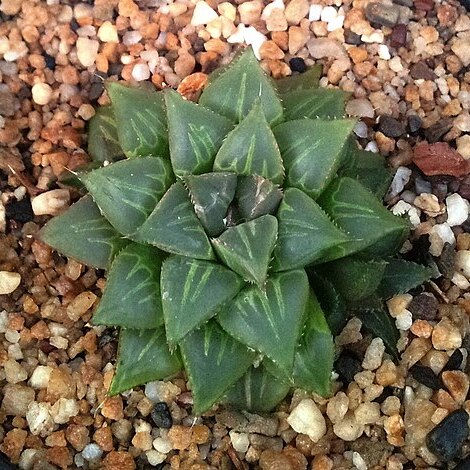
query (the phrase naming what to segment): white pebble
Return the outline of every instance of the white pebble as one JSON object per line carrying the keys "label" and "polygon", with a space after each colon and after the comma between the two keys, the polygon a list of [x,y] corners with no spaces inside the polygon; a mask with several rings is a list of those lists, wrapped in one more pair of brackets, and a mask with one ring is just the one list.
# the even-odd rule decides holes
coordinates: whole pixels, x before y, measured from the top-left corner
{"label": "white pebble", "polygon": [[431,243],[429,251],[433,256],[440,256],[445,243],[452,245],[456,242],[454,234],[451,228],[447,223],[433,225],[429,235],[429,239]]}
{"label": "white pebble", "polygon": [[371,342],[366,351],[364,357],[362,364],[362,367],[367,370],[373,370],[377,369],[381,365],[385,348],[384,341],[380,338],[374,338]]}
{"label": "white pebble", "polygon": [[49,103],[52,97],[53,90],[52,90],[51,86],[45,83],[36,83],[32,88],[32,97],[34,102],[39,105],[45,105]]}
{"label": "white pebble", "polygon": [[49,366],[44,366],[38,365],[34,370],[28,382],[29,386],[35,389],[42,389],[47,388],[48,382],[53,369]]}
{"label": "white pebble", "polygon": [[137,81],[143,81],[149,79],[150,75],[150,71],[148,65],[145,63],[138,63],[134,65],[132,72],[132,77]]}
{"label": "white pebble", "polygon": [[401,60],[402,59],[398,56],[396,56],[391,59],[390,60],[388,64],[390,69],[395,72],[397,73],[403,71],[403,66]]}
{"label": "white pebble", "polygon": [[377,143],[374,141],[372,141],[368,143],[365,148],[366,151],[370,151],[376,153],[380,152],[379,151]]}
{"label": "white pebble", "polygon": [[458,272],[454,272],[453,276],[451,280],[457,287],[463,290],[466,290],[470,288],[470,283],[463,274],[462,274]]}
{"label": "white pebble", "polygon": [[397,170],[390,185],[390,187],[386,196],[386,200],[390,200],[402,192],[404,188],[409,181],[412,173],[412,170],[404,166],[400,166]]}
{"label": "white pebble", "polygon": [[327,31],[331,32],[342,28],[344,23],[345,17],[346,16],[339,15],[334,18],[328,21],[327,27]]}
{"label": "white pebble", "polygon": [[309,9],[309,11],[308,20],[311,22],[320,20],[323,8],[323,5],[319,4],[312,4]]}
{"label": "white pebble", "polygon": [[232,34],[227,38],[227,42],[231,44],[240,44],[244,42],[244,33],[246,28],[244,24],[240,23]]}
{"label": "white pebble", "polygon": [[159,61],[159,56],[158,51],[154,50],[150,51],[142,51],[140,55],[141,58],[148,63],[148,68],[149,66],[150,73],[154,73]]}
{"label": "white pebble", "polygon": [[326,433],[326,421],[318,407],[312,399],[303,399],[292,411],[286,420],[292,428],[298,433],[307,434],[314,443],[318,442]]}
{"label": "white pebble", "polygon": [[406,331],[410,329],[412,325],[413,321],[411,312],[405,309],[402,313],[398,314],[395,319],[395,323],[398,330]]}
{"label": "white pebble", "polygon": [[83,458],[88,461],[95,460],[101,457],[103,453],[103,452],[97,443],[89,443],[83,448],[82,453]]}
{"label": "white pebble", "polygon": [[447,224],[452,227],[460,225],[466,221],[469,215],[469,202],[461,197],[458,193],[456,193],[451,195],[446,198],[446,204],[448,216],[447,219]]}
{"label": "white pebble", "polygon": [[28,424],[30,430],[33,435],[39,435],[43,431],[45,432],[53,429],[54,424],[50,412],[50,404],[43,402],[31,402],[28,407],[26,414],[26,420]]}
{"label": "white pebble", "polygon": [[98,37],[101,41],[105,42],[114,43],[118,43],[119,41],[117,30],[116,26],[114,25],[109,21],[105,21],[100,27],[98,31]]}
{"label": "white pebble", "polygon": [[72,416],[76,416],[79,412],[79,406],[77,400],[73,399],[61,398],[52,406],[51,413],[53,420],[56,424],[64,424],[68,422]]}
{"label": "white pebble", "polygon": [[147,458],[148,462],[151,466],[155,466],[158,465],[163,462],[166,458],[166,454],[163,454],[155,450],[148,450],[145,454]]}
{"label": "white pebble", "polygon": [[68,190],[64,189],[57,189],[55,190],[47,191],[33,198],[31,202],[32,208],[35,215],[57,215],[69,206],[70,202],[70,195]]}
{"label": "white pebble", "polygon": [[334,434],[341,439],[347,441],[353,441],[357,439],[361,436],[364,431],[364,425],[358,423],[352,411],[348,412],[343,420],[339,422],[334,424],[333,429]]}
{"label": "white pebble", "polygon": [[245,41],[247,45],[251,45],[254,53],[258,60],[260,60],[260,56],[259,51],[261,46],[267,39],[265,35],[256,30],[253,26],[249,26],[249,27],[245,29],[243,33],[244,37],[244,41]]}
{"label": "white pebble", "polygon": [[142,34],[138,31],[136,31],[132,30],[134,31],[129,31],[124,34],[123,39],[123,43],[128,46],[136,44],[142,39]]}
{"label": "white pebble", "polygon": [[390,60],[391,58],[390,52],[388,46],[384,44],[380,44],[378,50],[378,54],[381,59],[386,60]]}
{"label": "white pebble", "polygon": [[364,34],[361,36],[361,40],[366,43],[383,43],[384,39],[384,33],[380,30],[376,30],[370,34]]}
{"label": "white pebble", "polygon": [[6,271],[0,271],[0,295],[4,295],[12,293],[20,284],[21,280],[21,275],[18,273]]}
{"label": "white pebble", "polygon": [[158,437],[153,440],[153,445],[154,449],[163,454],[166,454],[170,452],[173,448],[171,441],[167,438],[162,437]]}
{"label": "white pebble", "polygon": [[455,268],[459,271],[468,279],[470,279],[470,251],[468,250],[459,250],[456,255]]}
{"label": "white pebble", "polygon": [[358,137],[362,138],[366,138],[368,133],[368,126],[362,121],[358,121],[355,126],[354,128],[354,132]]}
{"label": "white pebble", "polygon": [[366,463],[362,457],[358,452],[353,452],[353,454],[352,461],[355,466],[357,470],[368,470]]}
{"label": "white pebble", "polygon": [[16,361],[11,358],[4,362],[4,367],[5,377],[7,382],[15,384],[22,381],[26,380],[28,375],[26,370]]}
{"label": "white pebble", "polygon": [[285,5],[283,0],[274,0],[265,7],[262,12],[261,17],[262,20],[266,21],[269,17],[274,9],[279,9],[283,11],[285,10]]}
{"label": "white pebble", "polygon": [[21,337],[20,333],[18,331],[8,328],[7,328],[5,332],[5,339],[9,342],[13,344],[18,343]]}
{"label": "white pebble", "polygon": [[1,310],[3,311],[0,311],[0,333],[4,333],[6,332],[8,328],[9,320],[7,312],[5,310]]}
{"label": "white pebble", "polygon": [[204,25],[218,18],[217,12],[208,5],[205,1],[201,0],[196,3],[191,20],[191,25],[195,26],[199,26]]}
{"label": "white pebble", "polygon": [[346,106],[346,114],[351,115],[349,116],[366,117],[373,118],[375,113],[373,107],[371,103],[368,99],[364,98],[353,99],[349,100]]}
{"label": "white pebble", "polygon": [[77,57],[81,64],[85,67],[89,67],[95,63],[96,57],[98,53],[99,45],[99,41],[89,39],[84,37],[79,37],[76,42],[77,52]]}
{"label": "white pebble", "polygon": [[327,23],[334,19],[338,16],[338,12],[337,11],[334,7],[330,6],[327,6],[322,9],[320,19],[325,22]]}
{"label": "white pebble", "polygon": [[170,382],[154,381],[155,382],[150,382],[145,385],[145,394],[152,402],[156,403],[164,401],[168,403],[172,401],[181,393],[181,389],[175,385]]}
{"label": "white pebble", "polygon": [[249,441],[249,437],[247,433],[240,433],[232,430],[229,434],[231,439],[231,442],[235,451],[244,453],[248,450],[250,443]]}

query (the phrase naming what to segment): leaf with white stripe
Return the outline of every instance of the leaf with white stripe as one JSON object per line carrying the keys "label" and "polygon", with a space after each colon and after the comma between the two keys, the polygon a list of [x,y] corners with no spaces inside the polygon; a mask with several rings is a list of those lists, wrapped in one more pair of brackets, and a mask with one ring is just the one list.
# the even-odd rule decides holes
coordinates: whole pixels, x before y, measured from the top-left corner
{"label": "leaf with white stripe", "polygon": [[231,300],[240,290],[244,284],[241,278],[230,270],[216,263],[172,255],[163,264],[161,274],[162,301],[168,342],[172,347],[191,331],[207,321],[217,313],[221,307]]}
{"label": "leaf with white stripe", "polygon": [[282,184],[284,176],[284,171],[282,159],[276,140],[263,113],[261,106],[258,101],[241,123],[230,132],[216,155],[214,163],[214,171],[222,171],[233,172],[239,175],[249,175],[256,174],[271,180],[275,183]]}
{"label": "leaf with white stripe", "polygon": [[280,403],[290,390],[290,386],[274,376],[261,364],[257,367],[251,366],[247,372],[228,392],[224,400],[224,402],[238,409],[255,412],[269,412]]}
{"label": "leaf with white stripe", "polygon": [[109,395],[115,395],[147,382],[166,379],[180,371],[182,367],[181,361],[177,352],[172,354],[167,345],[164,328],[163,326],[156,329],[148,330],[126,329],[121,329],[119,340],[118,356],[116,364],[116,370],[109,391]]}
{"label": "leaf with white stripe", "polygon": [[345,113],[345,104],[350,94],[341,90],[319,88],[314,90],[297,90],[286,93],[282,95],[282,99],[285,112],[285,117],[286,121],[305,118],[313,119],[318,118],[338,119],[343,117]]}
{"label": "leaf with white stripe", "polygon": [[237,184],[237,175],[232,173],[213,172],[200,175],[192,175],[183,178],[183,181],[189,191],[195,212],[205,229],[207,234],[211,237],[217,236],[224,230],[225,226],[224,220],[227,215],[228,209],[234,197]]}
{"label": "leaf with white stripe", "polygon": [[184,99],[176,92],[172,90],[165,90],[165,101],[167,112],[170,154],[173,170],[177,176],[184,176],[205,173],[211,171],[215,155],[222,144],[224,138],[233,127],[233,122],[209,109]]}
{"label": "leaf with white stripe", "polygon": [[105,86],[111,101],[114,113],[119,141],[124,152],[127,157],[158,156],[164,157],[169,155],[166,116],[162,94],[140,88],[127,86],[114,82],[108,82]]}
{"label": "leaf with white stripe", "polygon": [[116,123],[113,111],[111,106],[102,106],[97,109],[95,114],[89,122],[88,133],[88,152],[94,162],[111,162],[117,158],[124,155],[120,145],[116,127]]}
{"label": "leaf with white stripe", "polygon": [[84,264],[97,268],[107,269],[116,253],[117,253],[128,244],[128,240],[124,239],[101,214],[99,208],[93,201],[91,196],[87,195],[74,204],[64,213],[51,219],[38,234],[40,239],[64,255],[75,259]]}
{"label": "leaf with white stripe", "polygon": [[348,240],[347,235],[337,228],[317,203],[303,192],[296,188],[287,188],[277,214],[279,224],[278,235],[278,241],[274,253],[273,270],[280,271],[298,268],[311,264],[318,260],[331,248],[344,243]]}
{"label": "leaf with white stripe", "polygon": [[132,243],[120,252],[114,260],[107,276],[106,288],[91,321],[96,324],[125,327],[125,328],[148,329],[156,328],[163,324],[163,313],[160,292],[159,274],[161,265],[162,253],[153,247]]}
{"label": "leaf with white stripe", "polygon": [[194,414],[201,414],[206,411],[221,398],[224,394],[246,371],[251,366],[257,354],[251,350],[221,329],[217,322],[212,320],[185,337],[180,344],[181,353],[191,384],[194,403]]}
{"label": "leaf with white stripe", "polygon": [[360,251],[365,255],[382,257],[394,254],[401,246],[408,236],[409,230],[409,225],[406,220],[394,215],[383,206],[381,202],[368,190],[357,181],[346,176],[335,180],[322,195],[318,201],[320,205],[338,226],[342,230],[347,233],[350,240],[347,244],[331,249],[329,254],[325,257],[325,261],[348,255]]}
{"label": "leaf with white stripe", "polygon": [[342,153],[355,124],[355,120],[347,119],[328,120],[322,119],[302,119],[282,123],[273,130],[280,148],[286,170],[286,178],[287,186],[299,188],[313,198],[317,198],[334,177],[342,161]]}
{"label": "leaf with white stripe", "polygon": [[266,278],[272,251],[275,245],[277,236],[277,221],[275,217],[270,215],[265,215],[254,220],[230,227],[217,238],[212,240],[212,244],[216,253],[223,262],[230,268],[248,281],[262,285]]}
{"label": "leaf with white stripe", "polygon": [[283,110],[281,102],[277,95],[272,82],[259,65],[251,47],[249,47],[237,57],[222,71],[211,76],[200,98],[199,103],[236,122],[242,121],[250,111],[257,100],[261,100],[261,106],[269,124],[274,125],[282,120]]}
{"label": "leaf with white stripe", "polygon": [[239,293],[227,308],[220,312],[217,319],[225,331],[248,346],[264,354],[270,359],[289,377],[292,371],[295,350],[299,339],[309,292],[309,286],[306,273],[302,269],[280,273],[268,278],[265,286],[261,289],[256,286],[245,288]]}
{"label": "leaf with white stripe", "polygon": [[125,160],[91,171],[80,176],[81,180],[85,185],[103,214],[117,230],[127,236],[131,236],[146,220],[155,207],[157,203],[174,180],[174,178],[169,161],[158,157],[141,157],[143,158]]}
{"label": "leaf with white stripe", "polygon": [[151,244],[167,252],[200,259],[214,259],[214,254],[210,242],[193,208],[188,192],[180,181],[172,185],[159,202],[144,224],[140,227],[133,238],[136,241]]}

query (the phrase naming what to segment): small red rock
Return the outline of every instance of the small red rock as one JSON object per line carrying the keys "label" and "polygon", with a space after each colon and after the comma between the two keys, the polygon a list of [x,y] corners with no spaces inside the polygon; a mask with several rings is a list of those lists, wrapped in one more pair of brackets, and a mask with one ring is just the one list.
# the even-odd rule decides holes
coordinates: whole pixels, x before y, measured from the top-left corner
{"label": "small red rock", "polygon": [[470,173],[470,165],[459,153],[444,142],[439,142],[432,144],[425,142],[421,142],[415,146],[414,152],[413,161],[424,174],[428,176],[443,175],[447,175],[459,177],[464,176]]}
{"label": "small red rock", "polygon": [[434,6],[434,0],[415,0],[414,5],[417,11],[418,10],[425,11],[427,12],[433,10]]}

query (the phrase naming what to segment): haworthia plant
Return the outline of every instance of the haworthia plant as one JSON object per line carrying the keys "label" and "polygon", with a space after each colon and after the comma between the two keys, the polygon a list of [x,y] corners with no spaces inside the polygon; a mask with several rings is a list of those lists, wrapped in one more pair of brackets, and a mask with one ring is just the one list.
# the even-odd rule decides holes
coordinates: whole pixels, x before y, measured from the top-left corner
{"label": "haworthia plant", "polygon": [[[397,334],[378,297],[414,287],[430,276],[426,268],[398,260],[395,255],[408,235],[408,223],[385,209],[380,201],[390,176],[380,156],[360,150],[351,135],[356,121],[344,117],[346,93],[318,88],[319,68],[276,83],[264,74],[251,49],[247,49],[226,68],[212,75],[198,103],[187,101],[170,89],[158,92],[112,82],[106,85],[112,105],[100,108],[90,124],[89,152],[95,161],[106,165],[78,175],[88,193],[65,213],[51,220],[41,232],[41,238],[60,252],[90,266],[107,269],[107,284],[93,319],[94,324],[121,327],[117,366],[109,393],[116,394],[149,381],[164,379],[184,369],[191,384],[196,415],[223,401],[249,410],[270,410],[294,387],[328,395],[334,358],[333,330],[336,334],[353,311],[374,334],[382,336],[392,355]],[[396,278],[399,270],[409,273],[403,278]]]}

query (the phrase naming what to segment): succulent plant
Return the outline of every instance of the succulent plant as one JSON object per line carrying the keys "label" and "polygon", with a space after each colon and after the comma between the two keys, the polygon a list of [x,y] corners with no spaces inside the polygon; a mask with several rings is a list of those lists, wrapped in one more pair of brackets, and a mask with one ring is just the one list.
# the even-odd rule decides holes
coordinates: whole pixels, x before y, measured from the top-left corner
{"label": "succulent plant", "polygon": [[78,174],[88,194],[46,225],[40,235],[44,241],[62,253],[92,267],[108,270],[105,289],[93,317],[93,324],[121,327],[117,365],[109,393],[115,394],[146,382],[167,378],[184,369],[191,384],[195,413],[202,413],[221,400],[246,409],[270,410],[294,387],[328,395],[334,356],[333,338],[351,314],[358,314],[372,333],[380,335],[393,355],[397,331],[382,306],[381,296],[404,291],[422,282],[429,274],[426,269],[394,257],[408,235],[408,222],[391,214],[380,202],[391,176],[380,156],[360,149],[351,135],[356,121],[343,117],[347,93],[318,87],[319,70],[316,66],[303,74],[274,82],[264,74],[251,49],[246,49],[225,68],[213,73],[198,102],[187,101],[170,88],[160,92],[144,87],[130,87],[114,82],[106,83],[111,105],[99,108],[89,128],[89,153],[104,166]]}

